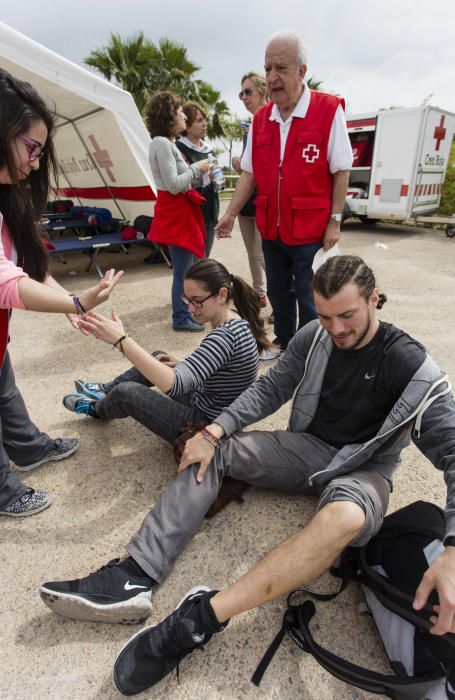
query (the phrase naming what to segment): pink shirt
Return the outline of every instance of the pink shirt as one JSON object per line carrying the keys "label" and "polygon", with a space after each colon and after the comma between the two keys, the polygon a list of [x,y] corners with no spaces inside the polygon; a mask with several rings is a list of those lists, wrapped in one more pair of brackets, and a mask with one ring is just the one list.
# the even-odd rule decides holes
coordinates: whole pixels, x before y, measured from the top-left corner
{"label": "pink shirt", "polygon": [[17,283],[19,279],[28,276],[21,267],[18,267],[11,259],[15,257],[13,243],[10,237],[7,227],[0,213],[0,224],[1,228],[0,245],[0,308],[18,308],[25,309],[25,306],[21,300],[19,295]]}

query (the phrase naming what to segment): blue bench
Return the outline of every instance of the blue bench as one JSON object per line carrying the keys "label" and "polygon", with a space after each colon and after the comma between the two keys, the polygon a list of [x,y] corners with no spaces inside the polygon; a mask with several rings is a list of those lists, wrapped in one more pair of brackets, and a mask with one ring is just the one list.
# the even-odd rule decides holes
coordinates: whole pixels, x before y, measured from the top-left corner
{"label": "blue bench", "polygon": [[98,274],[102,279],[103,273],[98,263],[98,256],[101,251],[108,249],[112,246],[120,245],[125,252],[127,252],[127,246],[139,243],[144,243],[144,239],[122,240],[122,235],[121,231],[111,233],[88,236],[80,236],[76,238],[66,239],[56,239],[51,241],[55,248],[49,250],[49,255],[58,255],[64,265],[66,261],[63,257],[65,253],[86,251],[90,257],[90,261],[86,271],[88,272],[93,264]]}

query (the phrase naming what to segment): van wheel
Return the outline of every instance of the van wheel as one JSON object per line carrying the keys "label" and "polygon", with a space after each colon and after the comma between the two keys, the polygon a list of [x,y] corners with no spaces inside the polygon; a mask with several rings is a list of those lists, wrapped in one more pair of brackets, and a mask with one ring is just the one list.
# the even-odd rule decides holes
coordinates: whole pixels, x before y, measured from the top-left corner
{"label": "van wheel", "polygon": [[446,234],[447,236],[452,238],[455,237],[455,228],[449,228],[447,229],[446,230]]}

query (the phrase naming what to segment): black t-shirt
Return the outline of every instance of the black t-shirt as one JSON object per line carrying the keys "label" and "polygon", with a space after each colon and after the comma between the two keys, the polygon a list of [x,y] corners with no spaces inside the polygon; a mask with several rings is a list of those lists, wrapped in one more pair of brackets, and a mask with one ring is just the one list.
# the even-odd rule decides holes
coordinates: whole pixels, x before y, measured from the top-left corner
{"label": "black t-shirt", "polygon": [[334,346],[325,373],[318,408],[307,432],[338,448],[347,444],[363,442],[370,439],[375,435],[398,398],[425,358],[425,349],[421,344],[402,331],[391,324],[380,322],[379,328],[373,339],[363,348],[351,350],[341,350]]}

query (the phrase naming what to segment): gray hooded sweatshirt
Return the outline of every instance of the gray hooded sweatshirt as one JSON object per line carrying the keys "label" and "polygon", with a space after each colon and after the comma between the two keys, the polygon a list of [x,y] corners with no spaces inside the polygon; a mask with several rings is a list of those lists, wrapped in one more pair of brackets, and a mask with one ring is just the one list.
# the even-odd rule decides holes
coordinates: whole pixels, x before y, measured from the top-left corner
{"label": "gray hooded sweatshirt", "polygon": [[[438,367],[428,354],[392,408],[375,436],[366,442],[348,444],[341,448],[324,470],[313,475],[311,483],[323,486],[336,477],[350,473],[365,466],[367,462],[374,463],[379,472],[390,481],[400,461],[400,452],[412,441],[435,467],[443,471],[447,488],[446,517],[446,537],[455,535],[455,404],[447,376]],[[285,403],[292,399],[288,428],[291,432],[304,433],[311,424],[317,409],[326,368],[334,343],[317,321],[313,321],[300,330],[290,342],[286,351],[275,365],[220,414],[216,422],[222,426],[227,436],[274,413]]]}

